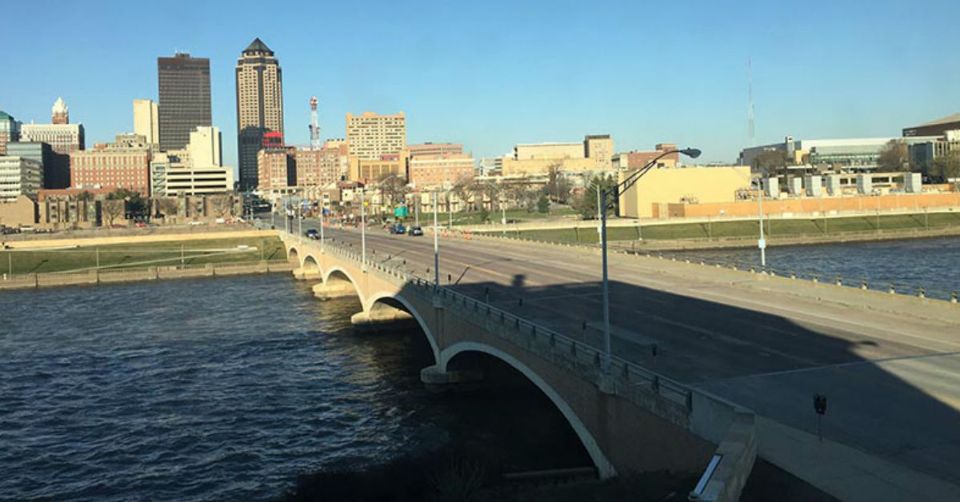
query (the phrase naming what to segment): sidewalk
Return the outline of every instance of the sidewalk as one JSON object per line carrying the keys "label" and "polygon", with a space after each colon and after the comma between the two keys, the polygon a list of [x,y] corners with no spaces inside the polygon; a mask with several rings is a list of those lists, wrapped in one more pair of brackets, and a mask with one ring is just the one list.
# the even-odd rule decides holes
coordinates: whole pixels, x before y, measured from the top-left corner
{"label": "sidewalk", "polygon": [[816,436],[759,416],[756,421],[759,440],[759,454],[765,459],[822,490],[842,500],[854,502],[953,501],[960,500],[960,487],[942,480],[881,459],[877,457],[826,439],[821,442]]}

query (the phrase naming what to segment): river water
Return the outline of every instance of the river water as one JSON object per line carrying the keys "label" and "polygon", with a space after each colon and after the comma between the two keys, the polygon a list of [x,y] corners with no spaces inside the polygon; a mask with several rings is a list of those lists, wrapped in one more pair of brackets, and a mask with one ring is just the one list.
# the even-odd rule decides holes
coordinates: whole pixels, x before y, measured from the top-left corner
{"label": "river water", "polygon": [[[484,400],[442,397],[425,390],[418,380],[419,369],[433,362],[421,333],[358,334],[351,329],[348,316],[360,308],[356,301],[318,302],[307,285],[283,275],[268,275],[0,293],[0,500],[115,501],[142,500],[270,500],[291,489],[298,474],[382,462],[416,451],[435,448],[469,432],[475,444],[519,441],[502,429],[504,411]],[[581,457],[552,462],[564,455],[550,450],[551,445],[569,447],[569,434],[548,407],[537,410],[520,408],[540,431],[560,431],[535,437],[526,457],[505,460],[514,469],[578,465]]]}
{"label": "river water", "polygon": [[[808,278],[815,276],[822,281],[833,281],[838,277],[846,284],[858,287],[865,281],[870,289],[887,290],[892,284],[897,292],[916,295],[921,287],[927,296],[946,299],[955,291],[960,291],[960,237],[937,238],[795,246],[767,247],[766,252],[767,266],[781,274],[795,273]],[[760,254],[758,248],[686,251],[663,254],[710,263],[735,264],[743,268],[760,266]]]}

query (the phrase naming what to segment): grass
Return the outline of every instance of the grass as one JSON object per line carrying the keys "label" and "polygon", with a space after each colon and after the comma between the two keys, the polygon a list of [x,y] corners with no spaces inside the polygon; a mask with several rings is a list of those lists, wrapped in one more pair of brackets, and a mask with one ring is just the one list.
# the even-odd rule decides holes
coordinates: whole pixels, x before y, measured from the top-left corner
{"label": "grass", "polygon": [[[792,237],[817,236],[856,232],[875,232],[879,228],[884,231],[932,228],[942,228],[960,226],[960,213],[934,213],[926,215],[916,214],[869,216],[833,218],[766,220],[765,230],[768,235],[774,237],[788,236]],[[608,239],[613,240],[636,240],[641,237],[646,240],[672,240],[751,237],[756,236],[759,224],[755,221],[727,221],[707,223],[680,223],[641,227],[608,227]],[[572,243],[596,243],[598,238],[595,228],[567,228],[523,231],[507,231],[508,236],[541,241]]]}
{"label": "grass", "polygon": [[[181,261],[181,245],[184,266],[258,261],[262,258],[269,261],[286,260],[286,253],[279,238],[240,238],[193,240],[144,243],[134,243],[53,250],[0,251],[0,272],[17,274],[58,272],[96,268],[98,255],[100,267],[114,269],[180,265]],[[250,251],[225,253],[229,249],[235,249],[242,245],[250,246]]]}
{"label": "grass", "polygon": [[[549,213],[530,212],[524,209],[510,209],[505,211],[506,219],[510,222],[520,222],[541,220],[551,218],[555,218],[577,214],[577,212],[571,208],[563,206],[551,206]],[[454,214],[452,225],[477,225],[485,223],[480,218],[481,212],[464,212]],[[488,219],[494,223],[499,223],[503,215],[499,210],[488,212]],[[432,214],[421,213],[421,222],[426,217],[432,221]],[[444,215],[440,214],[440,219],[443,223],[447,221]]]}

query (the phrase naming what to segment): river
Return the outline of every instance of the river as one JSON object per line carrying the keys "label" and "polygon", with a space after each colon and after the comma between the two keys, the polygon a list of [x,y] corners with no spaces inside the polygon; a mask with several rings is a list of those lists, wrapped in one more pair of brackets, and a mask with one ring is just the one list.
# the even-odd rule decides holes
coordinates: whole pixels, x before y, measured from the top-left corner
{"label": "river", "polygon": [[[795,273],[808,278],[815,276],[822,281],[833,281],[838,277],[846,284],[858,287],[865,281],[870,289],[888,290],[891,284],[897,292],[916,295],[922,287],[926,296],[948,300],[952,292],[960,291],[960,237],[918,239],[773,247],[766,248],[767,266],[781,274]],[[663,254],[693,260],[702,260],[708,263],[736,264],[742,268],[760,267],[760,254],[757,248],[743,248],[673,252]]]}
{"label": "river", "polygon": [[[419,382],[419,369],[433,362],[421,333],[360,334],[351,329],[348,316],[360,307],[353,301],[318,302],[307,285],[284,275],[269,275],[0,293],[0,490],[0,499],[76,501],[178,500],[275,500],[293,487],[298,474],[379,463],[456,441],[507,452],[504,465],[511,469],[582,465],[580,454],[564,455],[572,437],[553,409],[520,408],[521,414],[538,433],[519,438],[499,406],[521,406],[527,403],[451,397],[428,392]],[[510,448],[518,441],[528,441],[529,448]]]}

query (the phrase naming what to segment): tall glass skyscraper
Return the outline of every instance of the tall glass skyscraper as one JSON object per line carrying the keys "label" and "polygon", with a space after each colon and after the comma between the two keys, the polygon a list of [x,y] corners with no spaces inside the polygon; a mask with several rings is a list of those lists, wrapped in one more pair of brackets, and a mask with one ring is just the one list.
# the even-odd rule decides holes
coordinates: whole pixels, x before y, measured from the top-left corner
{"label": "tall glass skyscraper", "polygon": [[212,126],[209,58],[195,58],[185,53],[178,53],[171,57],[158,57],[159,108],[159,142],[161,150],[166,151],[185,148],[189,141],[190,132],[199,126]]}

